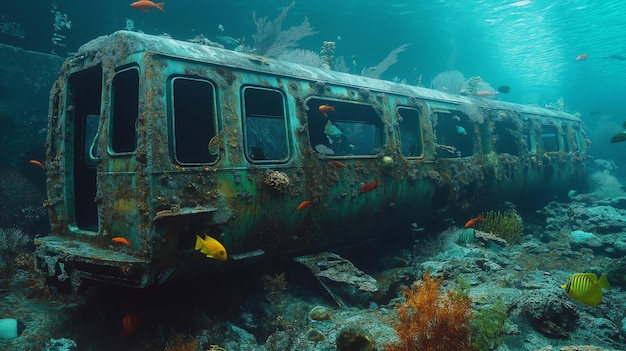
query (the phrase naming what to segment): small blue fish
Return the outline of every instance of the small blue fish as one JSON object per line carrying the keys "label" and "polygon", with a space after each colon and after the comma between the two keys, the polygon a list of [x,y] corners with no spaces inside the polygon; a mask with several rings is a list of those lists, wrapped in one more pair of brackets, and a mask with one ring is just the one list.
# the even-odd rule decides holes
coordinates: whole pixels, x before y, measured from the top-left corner
{"label": "small blue fish", "polygon": [[463,135],[467,135],[467,134],[466,130],[462,127],[458,125],[456,125],[457,133]]}

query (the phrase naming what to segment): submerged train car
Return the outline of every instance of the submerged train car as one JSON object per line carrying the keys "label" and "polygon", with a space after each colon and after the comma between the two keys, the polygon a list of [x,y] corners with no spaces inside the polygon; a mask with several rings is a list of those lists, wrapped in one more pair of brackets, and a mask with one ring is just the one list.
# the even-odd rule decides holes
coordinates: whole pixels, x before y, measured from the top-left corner
{"label": "submerged train car", "polygon": [[[581,120],[567,113],[492,100],[447,94],[434,90],[357,76],[156,36],[122,31],[91,41],[66,61],[51,92],[46,164],[51,236],[36,238],[36,266],[51,278],[78,284],[86,279],[134,287],[162,284],[191,269],[198,271],[201,267],[220,269],[272,255],[295,255],[347,245],[381,235],[388,235],[407,225],[484,209],[485,204],[551,196],[576,187],[586,176],[587,145]],[[214,236],[228,251],[228,261],[211,260],[193,249],[197,234]],[[125,238],[129,245],[116,245],[111,238]]]}

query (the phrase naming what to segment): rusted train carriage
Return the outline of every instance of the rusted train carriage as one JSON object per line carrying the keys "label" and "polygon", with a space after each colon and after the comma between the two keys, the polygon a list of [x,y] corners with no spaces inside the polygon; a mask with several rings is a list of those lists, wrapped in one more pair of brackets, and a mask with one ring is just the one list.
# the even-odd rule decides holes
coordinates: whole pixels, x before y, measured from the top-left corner
{"label": "rusted train carriage", "polygon": [[[135,287],[164,283],[191,268],[207,267],[219,269],[268,255],[305,253],[362,241],[371,236],[386,235],[413,222],[426,221],[467,211],[481,211],[486,203],[564,193],[584,179],[587,148],[581,120],[562,112],[478,98],[467,97],[331,71],[155,36],[122,31],[91,41],[66,61],[51,94],[46,163],[51,235],[37,239],[36,264],[49,278],[79,282],[87,279]],[[226,247],[229,257],[227,262],[208,259],[193,249],[196,235],[213,235]],[[114,246],[112,237],[126,238],[131,246]]]}

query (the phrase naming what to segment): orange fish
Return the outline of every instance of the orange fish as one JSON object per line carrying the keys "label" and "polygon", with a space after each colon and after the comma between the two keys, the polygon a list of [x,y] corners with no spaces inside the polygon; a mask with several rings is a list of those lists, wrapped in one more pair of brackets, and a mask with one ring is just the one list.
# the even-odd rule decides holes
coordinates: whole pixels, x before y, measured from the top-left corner
{"label": "orange fish", "polygon": [[497,94],[497,92],[485,91],[479,91],[475,93],[476,96],[485,97],[495,97]]}
{"label": "orange fish", "polygon": [[121,333],[123,336],[127,336],[132,334],[136,331],[140,321],[140,317],[139,313],[135,311],[132,311],[123,316],[122,323]]}
{"label": "orange fish", "polygon": [[342,162],[336,161],[332,161],[331,164],[339,168],[345,168],[346,166]]}
{"label": "orange fish", "polygon": [[147,12],[151,9],[158,9],[164,13],[165,13],[163,7],[165,3],[164,2],[154,3],[153,1],[147,0],[140,0],[130,4],[130,7],[142,11]]}
{"label": "orange fish", "polygon": [[311,203],[311,201],[307,200],[305,200],[301,202],[297,208],[298,212],[299,211],[306,209]]}
{"label": "orange fish", "polygon": [[465,226],[463,227],[467,228],[470,228],[475,226],[480,222],[484,221],[486,219],[480,215],[477,217],[473,218],[466,222]]}
{"label": "orange fish", "polygon": [[323,117],[328,117],[328,112],[332,111],[334,112],[335,110],[333,106],[324,104],[319,106],[319,111],[325,116]]}
{"label": "orange fish", "polygon": [[113,237],[111,241],[116,244],[122,244],[127,246],[132,247],[132,243],[127,240],[126,238],[120,237]]}
{"label": "orange fish", "polygon": [[29,160],[29,163],[35,166],[39,167],[43,169],[45,169],[45,166],[40,161],[32,159],[33,160]]}
{"label": "orange fish", "polygon": [[577,56],[575,60],[580,62],[581,61],[586,61],[586,59],[587,59],[589,55],[586,53],[581,53],[581,54]]}
{"label": "orange fish", "polygon": [[375,180],[375,181],[367,183],[361,186],[359,190],[360,193],[363,193],[371,191],[377,188],[379,184],[378,180]]}

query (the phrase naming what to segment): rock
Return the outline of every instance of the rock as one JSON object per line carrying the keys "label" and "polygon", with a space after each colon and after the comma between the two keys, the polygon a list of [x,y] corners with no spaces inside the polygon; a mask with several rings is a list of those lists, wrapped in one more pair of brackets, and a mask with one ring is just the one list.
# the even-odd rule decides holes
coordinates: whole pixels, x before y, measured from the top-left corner
{"label": "rock", "polygon": [[503,247],[507,245],[507,241],[496,235],[492,233],[484,232],[476,229],[475,234],[475,239],[484,245],[493,244]]}
{"label": "rock", "polygon": [[595,238],[595,235],[589,232],[587,232],[580,230],[576,230],[571,232],[572,239],[577,243],[581,243],[593,238]]}
{"label": "rock", "polygon": [[626,287],[626,258],[622,258],[617,260],[612,261],[608,266],[606,270],[608,280],[610,285]]}
{"label": "rock", "polygon": [[265,347],[257,344],[254,335],[253,335],[244,329],[233,324],[229,323],[228,324],[225,337],[224,348],[228,350],[251,351],[265,351]]}
{"label": "rock", "polygon": [[567,298],[559,287],[553,287],[526,291],[523,295],[516,299],[514,305],[518,308],[515,312],[528,320],[533,328],[540,333],[550,338],[565,338],[578,327],[579,314],[576,305]]}

